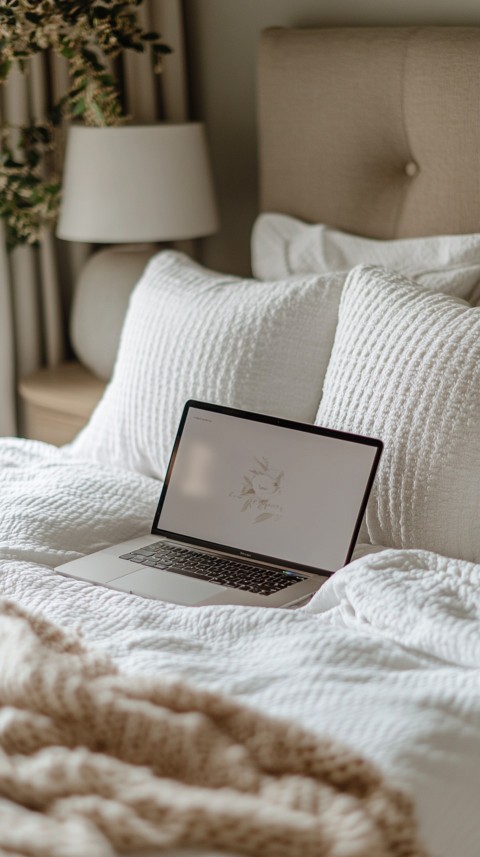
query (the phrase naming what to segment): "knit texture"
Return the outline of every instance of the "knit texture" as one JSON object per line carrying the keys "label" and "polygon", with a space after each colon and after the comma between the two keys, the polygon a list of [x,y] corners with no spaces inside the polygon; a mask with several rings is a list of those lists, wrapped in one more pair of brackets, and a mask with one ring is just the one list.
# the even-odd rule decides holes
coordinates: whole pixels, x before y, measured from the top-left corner
{"label": "knit texture", "polygon": [[368,506],[366,519],[369,538],[373,543],[402,548],[424,548],[444,555],[480,562],[480,529],[477,524],[480,498],[480,309],[468,307],[463,301],[429,291],[400,276],[375,267],[359,267],[352,272],[344,288],[339,313],[339,322],[316,423],[376,437],[384,441],[385,447]]}
{"label": "knit texture", "polygon": [[386,785],[371,765],[332,740],[320,740],[292,725],[258,714],[218,695],[195,689],[180,681],[163,682],[120,675],[106,656],[87,650],[76,637],[4,600],[0,601],[0,796],[0,850],[30,857],[112,856],[112,847],[120,851],[190,845],[209,846],[260,857],[388,857],[424,857],[425,853],[416,838],[412,808],[406,796]]}
{"label": "knit texture", "polygon": [[334,338],[342,278],[332,275],[325,277],[313,275],[277,282],[260,282],[217,274],[202,268],[179,252],[166,251],[153,258],[132,295],[124,326],[112,381],[87,426],[72,445],[73,454],[159,478],[164,477],[183,407],[187,399],[196,399],[313,423],[321,396],[323,382]]}

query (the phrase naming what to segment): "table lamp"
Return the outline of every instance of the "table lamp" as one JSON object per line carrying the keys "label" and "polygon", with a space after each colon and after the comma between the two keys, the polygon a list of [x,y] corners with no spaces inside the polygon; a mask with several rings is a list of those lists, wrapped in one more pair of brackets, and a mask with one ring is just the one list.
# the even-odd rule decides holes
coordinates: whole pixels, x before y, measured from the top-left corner
{"label": "table lamp", "polygon": [[104,249],[92,255],[83,269],[76,285],[71,317],[71,340],[77,356],[97,376],[108,379],[111,375],[121,329],[130,293],[149,259],[157,249],[152,242],[167,242],[201,237],[214,233],[219,226],[204,126],[198,122],[181,124],[128,125],[117,127],[97,128],[73,125],[69,131],[66,150],[61,207],[56,236],[66,240],[123,245]]}

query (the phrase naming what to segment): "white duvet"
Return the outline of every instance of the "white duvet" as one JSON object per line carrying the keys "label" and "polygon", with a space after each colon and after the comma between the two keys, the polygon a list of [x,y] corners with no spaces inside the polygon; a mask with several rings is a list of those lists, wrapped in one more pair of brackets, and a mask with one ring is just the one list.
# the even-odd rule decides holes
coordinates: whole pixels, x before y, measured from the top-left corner
{"label": "white duvet", "polygon": [[225,607],[185,608],[147,600],[64,578],[52,570],[55,565],[115,542],[149,532],[159,492],[159,483],[136,474],[102,469],[96,464],[70,460],[63,451],[33,441],[0,441],[0,595],[13,598],[58,623],[81,628],[86,641],[107,651],[124,671],[178,674],[206,687],[229,693],[258,709],[292,720],[318,733],[336,736],[377,764],[385,774],[405,788],[414,797],[424,840],[433,857],[479,857],[480,847],[480,567],[423,551],[383,551],[362,557],[330,579],[306,609],[296,611]]}

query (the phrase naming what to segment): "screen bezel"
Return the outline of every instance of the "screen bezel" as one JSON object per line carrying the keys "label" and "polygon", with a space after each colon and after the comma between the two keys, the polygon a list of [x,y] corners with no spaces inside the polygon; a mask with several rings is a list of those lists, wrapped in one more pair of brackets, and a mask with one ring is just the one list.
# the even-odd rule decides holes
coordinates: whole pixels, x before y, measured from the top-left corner
{"label": "screen bezel", "polygon": [[376,452],[346,557],[343,565],[347,564],[351,559],[383,449],[383,442],[379,439],[280,418],[189,399],[185,404],[169,462],[167,472],[152,526],[152,534],[168,538],[195,547],[204,548],[271,565],[321,575],[332,575],[334,571],[310,566],[271,556],[243,550],[223,544],[191,537],[181,533],[163,529],[159,525],[161,513],[165,500],[183,431],[190,408],[198,409],[223,414],[301,431],[354,442],[376,448]]}

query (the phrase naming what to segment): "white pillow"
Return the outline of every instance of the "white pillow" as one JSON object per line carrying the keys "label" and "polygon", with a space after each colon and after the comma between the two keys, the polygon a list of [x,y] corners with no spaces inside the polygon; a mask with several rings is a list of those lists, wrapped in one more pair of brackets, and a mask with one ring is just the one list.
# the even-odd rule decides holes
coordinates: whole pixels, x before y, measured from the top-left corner
{"label": "white pillow", "polygon": [[480,284],[480,234],[424,237],[412,239],[374,240],[352,235],[324,225],[311,225],[286,215],[274,214],[262,214],[257,219],[253,227],[251,247],[253,273],[259,279],[273,279],[309,273],[321,274],[336,271],[347,272],[359,264],[374,264],[405,274],[425,286],[469,300],[476,284]]}
{"label": "white pillow", "polygon": [[366,519],[369,537],[373,543],[400,548],[423,548],[453,557],[480,563],[480,308],[469,307],[465,302],[422,288],[403,277],[375,267],[359,267],[352,271],[343,289],[336,335],[316,424],[379,437],[384,441],[385,447],[368,506]]}
{"label": "white pillow", "polygon": [[323,382],[334,337],[342,279],[331,275],[327,277],[312,275],[285,282],[259,282],[208,272],[179,252],[165,251],[151,260],[132,295],[126,317],[112,380],[89,422],[70,447],[72,453],[160,478],[164,476],[184,402],[192,398],[313,423],[321,396]]}

